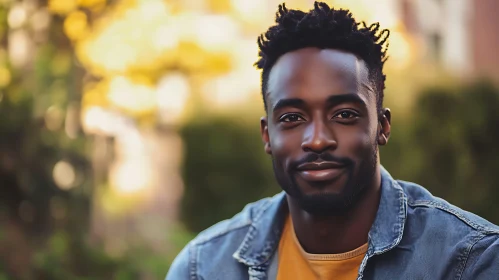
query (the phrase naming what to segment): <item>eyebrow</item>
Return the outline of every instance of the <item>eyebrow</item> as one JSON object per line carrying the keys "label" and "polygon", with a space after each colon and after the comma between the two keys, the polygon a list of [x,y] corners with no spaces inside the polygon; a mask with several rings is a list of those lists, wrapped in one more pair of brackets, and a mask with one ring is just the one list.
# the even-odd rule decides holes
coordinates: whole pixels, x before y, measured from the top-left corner
{"label": "eyebrow", "polygon": [[[359,104],[367,108],[367,106],[364,100],[358,94],[352,93],[345,93],[347,94],[332,95],[327,98],[325,104],[330,107],[340,104],[347,103],[354,103]],[[271,110],[275,111],[285,107],[303,107],[307,104],[303,99],[295,98],[291,98],[289,99],[279,99],[276,103]]]}
{"label": "eyebrow", "polygon": [[360,95],[355,93],[345,93],[347,94],[333,95],[332,95],[327,98],[326,103],[328,106],[332,106],[344,103],[354,103],[367,107],[367,105]]}
{"label": "eyebrow", "polygon": [[275,111],[285,107],[302,107],[305,105],[305,101],[301,99],[297,98],[292,98],[288,99],[279,99],[273,107],[273,111]]}

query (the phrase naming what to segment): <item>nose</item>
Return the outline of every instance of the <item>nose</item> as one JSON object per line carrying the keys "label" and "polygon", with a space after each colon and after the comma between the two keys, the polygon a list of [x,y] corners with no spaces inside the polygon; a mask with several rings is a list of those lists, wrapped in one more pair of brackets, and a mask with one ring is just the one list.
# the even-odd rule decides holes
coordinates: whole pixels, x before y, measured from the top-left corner
{"label": "nose", "polygon": [[321,153],[327,150],[336,149],[337,147],[337,142],[334,138],[333,134],[324,122],[320,121],[317,121],[313,123],[306,129],[301,147],[306,152],[310,152]]}

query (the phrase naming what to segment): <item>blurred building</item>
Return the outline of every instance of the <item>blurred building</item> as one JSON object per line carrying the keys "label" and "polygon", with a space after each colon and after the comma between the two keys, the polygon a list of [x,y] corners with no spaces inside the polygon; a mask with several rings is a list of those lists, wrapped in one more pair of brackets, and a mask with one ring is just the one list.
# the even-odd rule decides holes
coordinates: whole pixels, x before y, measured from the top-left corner
{"label": "blurred building", "polygon": [[494,14],[499,7],[499,1],[495,0],[400,0],[401,15],[407,31],[417,39],[423,49],[421,59],[426,62],[437,63],[445,69],[459,75],[471,75],[475,77],[488,77],[499,81],[499,56],[496,49],[499,44],[499,34],[495,29],[499,27],[499,18]]}

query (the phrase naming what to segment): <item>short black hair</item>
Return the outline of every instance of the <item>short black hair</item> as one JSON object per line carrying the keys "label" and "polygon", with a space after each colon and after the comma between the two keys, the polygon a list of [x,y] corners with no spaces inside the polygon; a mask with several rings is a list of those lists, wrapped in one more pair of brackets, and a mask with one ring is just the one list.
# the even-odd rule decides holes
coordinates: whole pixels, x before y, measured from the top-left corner
{"label": "short black hair", "polygon": [[323,49],[337,49],[353,53],[365,62],[369,72],[369,77],[375,88],[377,99],[377,109],[381,115],[386,77],[383,72],[383,65],[387,58],[388,38],[390,34],[389,30],[380,28],[379,22],[368,26],[363,22],[357,22],[349,10],[331,8],[325,3],[316,1],[313,8],[308,13],[299,10],[287,9],[284,3],[280,5],[276,14],[276,25],[272,26],[263,34],[258,37],[259,59],[255,64],[258,69],[262,69],[261,80],[261,87],[265,109],[267,108],[265,94],[267,90],[267,84],[270,71],[280,56],[289,52],[308,47],[315,47]]}

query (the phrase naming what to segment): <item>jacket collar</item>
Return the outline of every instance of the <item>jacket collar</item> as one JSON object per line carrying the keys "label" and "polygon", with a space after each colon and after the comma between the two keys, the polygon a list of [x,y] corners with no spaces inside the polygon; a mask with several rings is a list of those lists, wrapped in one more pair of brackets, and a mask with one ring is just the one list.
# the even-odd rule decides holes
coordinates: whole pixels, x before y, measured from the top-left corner
{"label": "jacket collar", "polygon": [[382,166],[381,169],[381,195],[380,202],[375,220],[369,232],[369,244],[368,255],[375,255],[383,253],[392,249],[399,244],[403,236],[405,222],[407,215],[407,198],[402,188]]}
{"label": "jacket collar", "polygon": [[233,255],[234,258],[240,262],[248,266],[261,266],[264,264],[269,263],[271,258],[274,254],[275,249],[277,248],[280,240],[281,234],[288,211],[287,206],[286,196],[284,192],[280,192],[280,193],[271,198],[267,203],[261,206],[256,212],[252,222],[246,235],[238,249]]}
{"label": "jacket collar", "polygon": [[[253,267],[260,267],[268,265],[278,246],[285,219],[288,213],[286,198],[285,193],[281,192],[270,199],[256,211],[255,215],[246,235],[238,249],[233,255],[234,258],[245,265]],[[369,240],[368,256],[381,254],[393,248],[399,244],[402,238],[407,212],[407,199],[401,187],[382,166],[381,169],[381,195],[380,202],[376,217],[368,236]]]}

